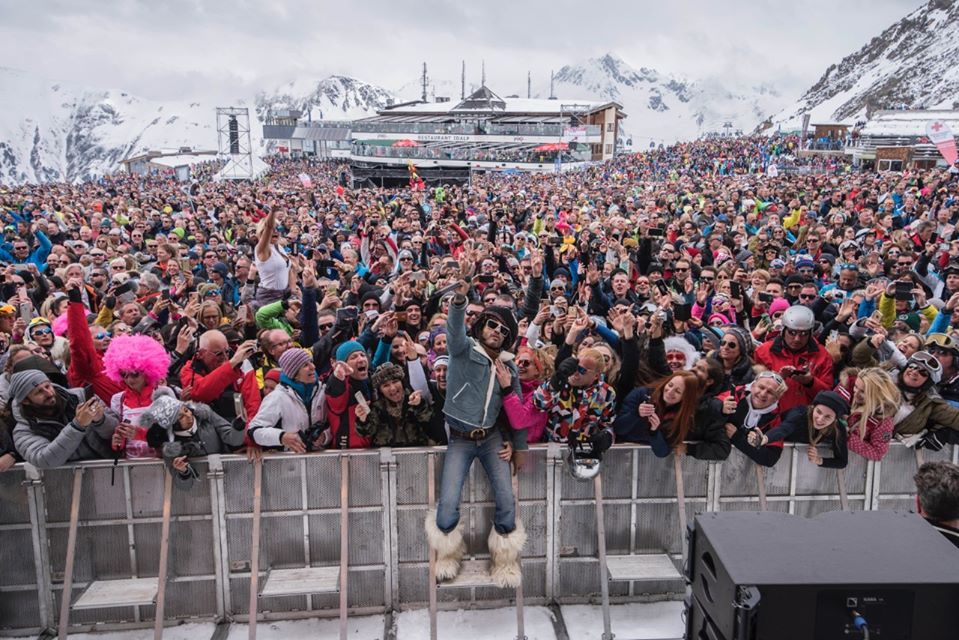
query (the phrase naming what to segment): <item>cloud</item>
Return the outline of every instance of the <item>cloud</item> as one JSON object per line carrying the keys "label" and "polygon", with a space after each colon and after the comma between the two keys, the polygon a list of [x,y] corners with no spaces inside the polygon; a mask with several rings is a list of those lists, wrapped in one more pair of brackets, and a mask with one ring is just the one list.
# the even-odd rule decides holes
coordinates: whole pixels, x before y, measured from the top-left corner
{"label": "cloud", "polygon": [[770,83],[796,95],[817,80],[826,67],[859,48],[881,30],[921,4],[920,0],[809,0],[800,4],[761,0],[720,3],[686,0],[669,3],[614,0],[596,6],[577,1],[469,3],[435,0],[406,3],[377,0],[352,3],[231,0],[149,0],[24,2],[0,0],[0,58],[7,64],[57,80],[69,80],[94,87],[121,88],[150,98],[248,95],[293,78],[343,73],[393,89],[416,80],[423,60],[429,64],[431,77],[459,86],[460,60],[467,60],[468,84],[478,82],[481,61],[485,61],[489,83],[501,94],[525,92],[526,72],[531,69],[536,86],[547,82],[550,70],[611,50],[635,67],[645,66],[695,79],[710,76],[750,84]]}

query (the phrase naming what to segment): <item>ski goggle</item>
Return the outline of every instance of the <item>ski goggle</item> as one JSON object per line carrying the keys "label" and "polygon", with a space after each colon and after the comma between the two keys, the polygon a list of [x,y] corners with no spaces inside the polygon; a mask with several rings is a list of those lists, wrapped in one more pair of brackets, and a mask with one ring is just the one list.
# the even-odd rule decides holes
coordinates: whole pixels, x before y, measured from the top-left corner
{"label": "ski goggle", "polygon": [[952,352],[959,352],[959,346],[953,338],[947,334],[943,333],[934,333],[927,336],[925,343],[925,347],[935,347]]}
{"label": "ski goggle", "polygon": [[931,376],[941,375],[942,368],[940,362],[932,355],[926,352],[917,352],[910,357],[907,363],[907,367],[917,367],[925,373]]}

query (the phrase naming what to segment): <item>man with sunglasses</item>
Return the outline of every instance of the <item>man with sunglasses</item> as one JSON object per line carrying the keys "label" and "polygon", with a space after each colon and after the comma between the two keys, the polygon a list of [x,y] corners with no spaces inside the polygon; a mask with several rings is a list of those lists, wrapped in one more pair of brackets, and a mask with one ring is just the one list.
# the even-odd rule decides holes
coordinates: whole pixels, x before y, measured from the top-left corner
{"label": "man with sunglasses", "polygon": [[[443,409],[449,431],[449,443],[443,465],[437,509],[427,513],[425,524],[428,543],[437,555],[436,575],[438,580],[451,580],[457,575],[466,548],[458,509],[463,485],[475,458],[479,458],[489,479],[495,503],[493,523],[488,542],[492,559],[490,576],[502,588],[515,588],[521,581],[518,559],[526,540],[525,529],[516,515],[509,463],[501,455],[507,446],[502,434],[505,418],[501,419],[502,397],[512,392],[521,397],[521,389],[512,354],[508,352],[518,336],[517,324],[511,308],[497,306],[487,307],[475,320],[468,335],[465,317],[470,284],[462,281],[449,307],[447,353],[449,358],[447,376],[448,393]],[[510,372],[510,383],[505,387],[498,382],[494,370],[498,362]],[[522,436],[516,443],[516,449],[526,450],[525,431],[514,431]]]}
{"label": "man with sunglasses", "polygon": [[787,388],[780,401],[780,407],[784,412],[796,407],[810,404],[818,392],[832,389],[833,379],[833,361],[826,349],[816,341],[813,335],[816,324],[814,313],[809,307],[799,304],[787,308],[782,317],[783,330],[781,334],[765,342],[756,349],[755,362],[781,375],[786,382]]}

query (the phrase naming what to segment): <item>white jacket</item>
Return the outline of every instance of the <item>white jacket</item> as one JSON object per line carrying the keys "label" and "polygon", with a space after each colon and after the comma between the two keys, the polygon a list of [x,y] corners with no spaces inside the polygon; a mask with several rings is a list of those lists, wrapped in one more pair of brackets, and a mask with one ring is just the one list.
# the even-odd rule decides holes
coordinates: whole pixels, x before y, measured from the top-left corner
{"label": "white jacket", "polygon": [[303,402],[295,391],[284,384],[279,384],[276,389],[264,398],[257,413],[250,423],[248,432],[256,443],[265,447],[282,447],[280,439],[284,432],[306,432],[315,423],[321,421],[324,415],[324,394],[320,393],[321,385],[319,385],[311,400],[311,409],[309,415]]}

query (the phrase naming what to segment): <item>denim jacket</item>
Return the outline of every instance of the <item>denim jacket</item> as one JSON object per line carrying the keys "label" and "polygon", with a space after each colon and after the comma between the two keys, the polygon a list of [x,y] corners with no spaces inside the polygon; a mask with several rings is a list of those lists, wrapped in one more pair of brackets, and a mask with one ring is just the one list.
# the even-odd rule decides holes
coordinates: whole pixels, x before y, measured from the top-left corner
{"label": "denim jacket", "polygon": [[[461,431],[469,431],[476,428],[492,428],[499,415],[502,405],[502,390],[496,379],[493,368],[493,361],[478,342],[467,335],[465,321],[466,302],[457,305],[455,301],[450,304],[447,322],[448,336],[447,352],[450,358],[447,376],[447,390],[444,411],[451,428]],[[503,361],[512,373],[512,392],[522,397],[521,389],[512,354],[504,351],[499,354],[499,360]]]}

